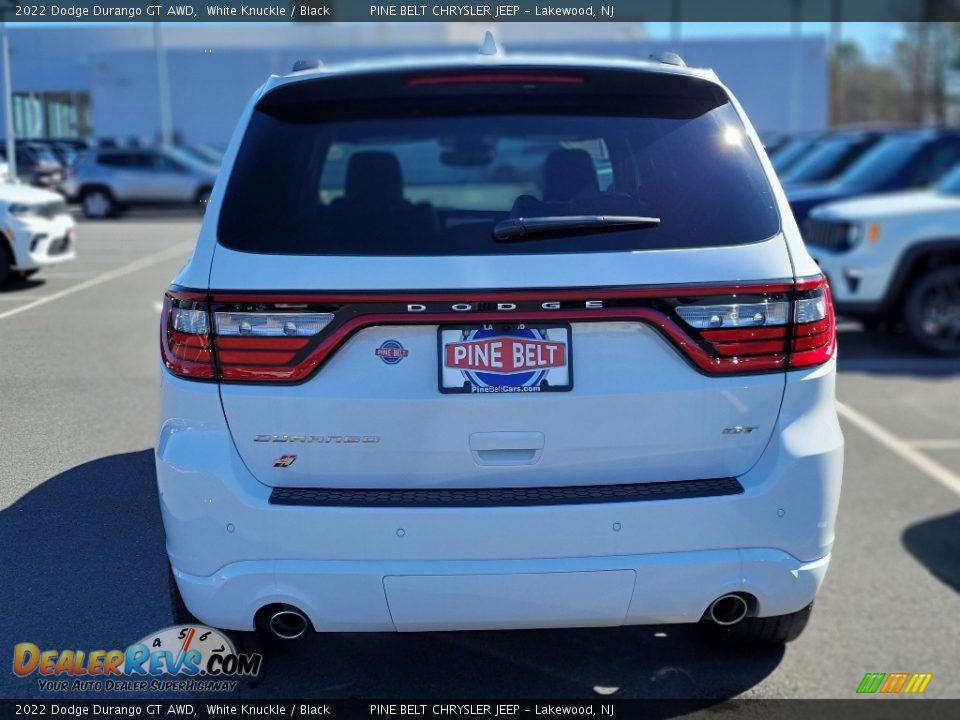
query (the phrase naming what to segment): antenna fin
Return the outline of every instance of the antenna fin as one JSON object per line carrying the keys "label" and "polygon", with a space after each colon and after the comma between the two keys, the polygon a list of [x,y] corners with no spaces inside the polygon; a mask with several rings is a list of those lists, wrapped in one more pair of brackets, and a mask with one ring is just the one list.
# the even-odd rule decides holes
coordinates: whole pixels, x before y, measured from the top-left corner
{"label": "antenna fin", "polygon": [[492,32],[487,29],[480,47],[478,50],[478,54],[486,56],[493,56],[500,55],[501,51]]}

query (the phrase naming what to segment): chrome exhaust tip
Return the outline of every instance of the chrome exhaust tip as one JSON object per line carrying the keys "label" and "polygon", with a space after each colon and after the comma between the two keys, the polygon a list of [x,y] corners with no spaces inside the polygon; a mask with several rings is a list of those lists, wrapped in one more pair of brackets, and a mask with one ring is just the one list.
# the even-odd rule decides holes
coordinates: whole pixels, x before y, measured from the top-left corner
{"label": "chrome exhaust tip", "polygon": [[708,612],[709,618],[718,625],[725,626],[735,625],[741,621],[748,615],[750,608],[746,600],[743,596],[736,594],[726,594],[713,601],[709,607]]}
{"label": "chrome exhaust tip", "polygon": [[289,641],[295,640],[303,636],[308,628],[308,621],[305,615],[295,607],[286,606],[269,616],[268,629],[277,638]]}

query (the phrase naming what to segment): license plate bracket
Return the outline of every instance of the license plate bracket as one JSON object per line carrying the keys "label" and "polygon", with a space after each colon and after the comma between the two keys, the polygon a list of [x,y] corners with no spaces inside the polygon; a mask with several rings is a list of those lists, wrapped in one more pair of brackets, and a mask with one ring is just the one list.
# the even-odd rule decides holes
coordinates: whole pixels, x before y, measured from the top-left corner
{"label": "license plate bracket", "polygon": [[567,392],[573,389],[572,346],[571,325],[560,323],[494,323],[496,324],[443,326],[438,327],[438,386],[441,393],[499,394],[504,393],[526,394],[544,392]]}

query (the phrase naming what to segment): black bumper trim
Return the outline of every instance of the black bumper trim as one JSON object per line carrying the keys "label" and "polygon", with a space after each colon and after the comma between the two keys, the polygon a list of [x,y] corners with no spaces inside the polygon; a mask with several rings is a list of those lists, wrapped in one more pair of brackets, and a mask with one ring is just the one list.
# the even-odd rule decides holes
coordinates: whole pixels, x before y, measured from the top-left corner
{"label": "black bumper trim", "polygon": [[744,489],[735,477],[701,480],[599,485],[547,487],[419,489],[343,489],[321,488],[274,488],[268,501],[275,505],[327,507],[378,507],[423,508],[539,506],[614,503],[685,499],[743,494]]}

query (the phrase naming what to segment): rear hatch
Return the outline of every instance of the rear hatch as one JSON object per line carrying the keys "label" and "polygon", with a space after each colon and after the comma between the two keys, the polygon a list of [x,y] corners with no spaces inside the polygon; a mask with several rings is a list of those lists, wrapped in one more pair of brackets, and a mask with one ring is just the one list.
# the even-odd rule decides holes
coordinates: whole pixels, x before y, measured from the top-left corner
{"label": "rear hatch", "polygon": [[696,76],[499,65],[479,71],[421,71],[315,78],[276,87],[259,101],[238,152],[219,211],[209,297],[224,412],[240,456],[257,479],[271,486],[342,488],[428,488],[587,485],[732,477],[756,463],[774,428],[784,389],[794,285],[773,193],[738,115],[720,86]]}

